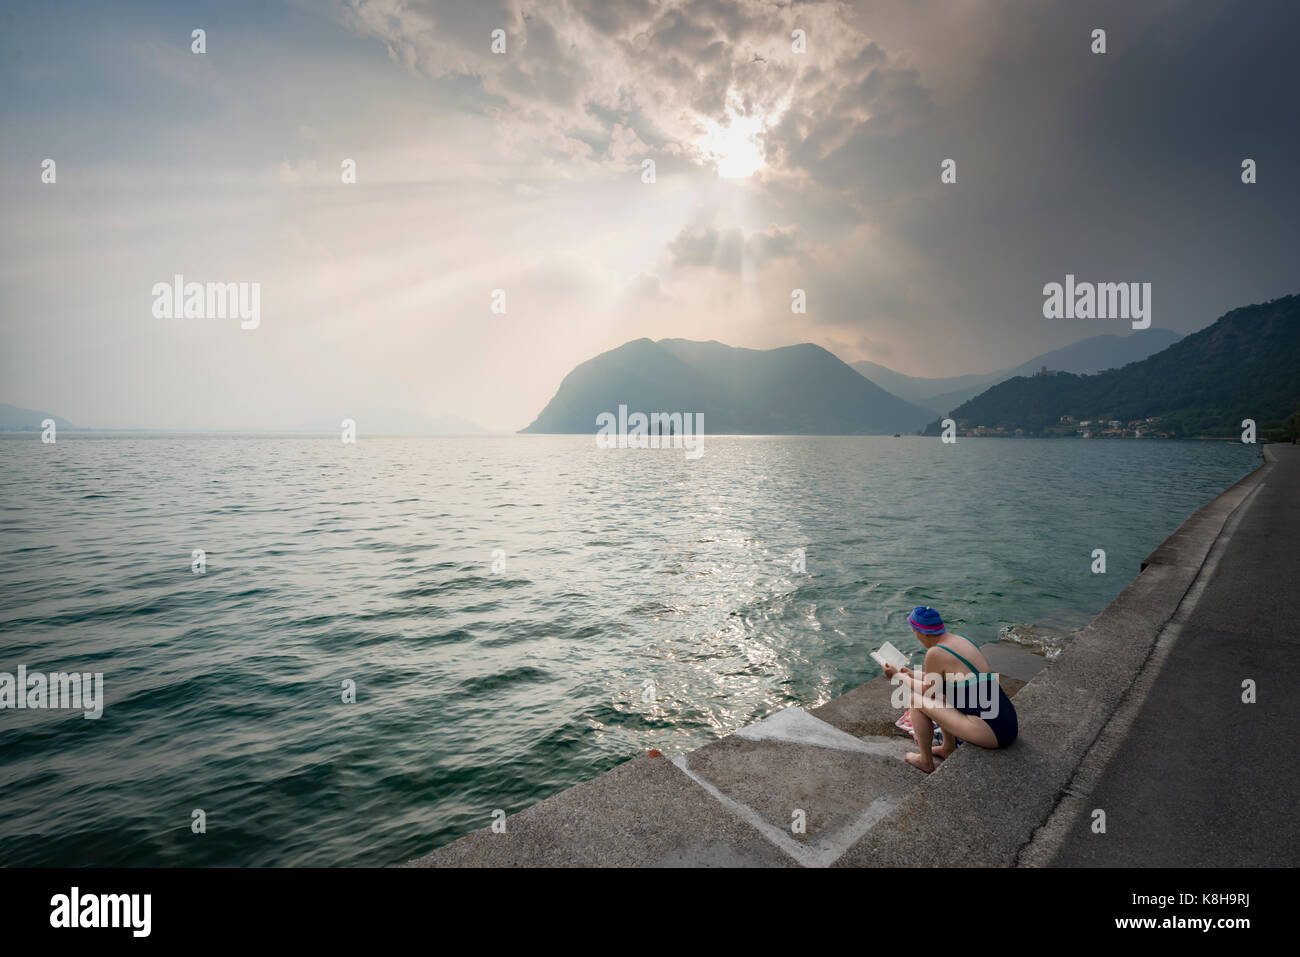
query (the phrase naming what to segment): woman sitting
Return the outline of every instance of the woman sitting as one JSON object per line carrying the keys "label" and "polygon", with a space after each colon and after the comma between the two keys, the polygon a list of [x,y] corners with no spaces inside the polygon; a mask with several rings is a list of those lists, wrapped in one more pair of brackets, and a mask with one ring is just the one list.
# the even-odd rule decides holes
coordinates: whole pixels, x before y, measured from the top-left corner
{"label": "woman sitting", "polygon": [[[927,650],[920,673],[908,668],[884,667],[886,677],[898,676],[911,693],[911,720],[920,752],[907,754],[904,759],[927,774],[935,769],[934,758],[943,759],[951,755],[960,739],[985,748],[1003,748],[1012,743],[1018,735],[1018,721],[1014,707],[979,649],[966,638],[948,632],[938,612],[929,606],[918,606],[909,615],[908,620],[917,638]],[[932,750],[933,724],[943,730],[943,746],[937,750]]]}

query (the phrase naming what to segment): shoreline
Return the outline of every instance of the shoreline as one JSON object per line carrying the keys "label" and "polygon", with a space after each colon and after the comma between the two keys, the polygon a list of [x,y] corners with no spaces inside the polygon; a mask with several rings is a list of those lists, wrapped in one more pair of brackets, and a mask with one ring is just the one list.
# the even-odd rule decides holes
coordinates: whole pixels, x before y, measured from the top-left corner
{"label": "shoreline", "polygon": [[933,774],[922,776],[900,760],[913,741],[895,734],[889,682],[881,676],[807,711],[786,709],[670,761],[651,751],[569,789],[409,862],[405,866],[1010,866],[1042,864],[1043,853],[1022,855],[1059,807],[1091,748],[1133,689],[1163,631],[1192,589],[1225,525],[1258,488],[1277,460],[1266,445],[1263,463],[1188,517],[1142,563],[1137,577],[1052,660],[993,641],[980,647],[1003,658],[989,665],[1008,676],[1020,721],[1020,738],[1001,752],[963,746]]}

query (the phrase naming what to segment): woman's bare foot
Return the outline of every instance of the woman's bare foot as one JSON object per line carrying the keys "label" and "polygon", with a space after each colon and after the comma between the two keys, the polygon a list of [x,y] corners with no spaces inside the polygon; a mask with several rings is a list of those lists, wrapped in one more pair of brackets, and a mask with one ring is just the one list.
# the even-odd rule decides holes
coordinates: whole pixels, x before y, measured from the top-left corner
{"label": "woman's bare foot", "polygon": [[932,750],[932,757],[936,759],[943,760],[952,755],[952,754],[956,749],[955,743],[951,748],[936,748]]}
{"label": "woman's bare foot", "polygon": [[910,752],[905,755],[905,760],[909,763],[927,773],[932,773],[935,769],[933,760],[926,762],[920,753]]}

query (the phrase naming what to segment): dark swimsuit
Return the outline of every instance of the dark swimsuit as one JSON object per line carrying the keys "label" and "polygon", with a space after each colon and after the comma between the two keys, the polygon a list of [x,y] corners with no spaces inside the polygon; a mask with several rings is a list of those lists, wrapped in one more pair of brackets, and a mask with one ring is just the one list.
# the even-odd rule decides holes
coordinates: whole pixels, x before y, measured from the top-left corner
{"label": "dark swimsuit", "polygon": [[993,672],[981,673],[968,660],[952,649],[938,643],[935,647],[942,648],[962,661],[974,674],[964,682],[955,682],[945,677],[945,683],[954,688],[963,684],[968,687],[963,704],[955,704],[950,689],[949,698],[952,707],[964,714],[974,715],[981,718],[993,730],[999,748],[1007,747],[1018,736],[1018,721],[1015,709],[1010,699],[997,682],[998,700],[996,716],[988,716],[973,687],[976,682],[989,678],[996,680]]}

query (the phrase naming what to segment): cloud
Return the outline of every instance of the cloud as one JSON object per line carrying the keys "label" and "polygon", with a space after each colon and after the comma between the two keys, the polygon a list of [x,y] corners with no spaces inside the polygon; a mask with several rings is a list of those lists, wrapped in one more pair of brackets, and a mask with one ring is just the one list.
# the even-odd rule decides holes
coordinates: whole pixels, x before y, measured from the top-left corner
{"label": "cloud", "polygon": [[650,148],[645,144],[631,127],[620,123],[615,123],[612,129],[606,155],[614,162],[637,165],[650,153]]}
{"label": "cloud", "polygon": [[793,256],[798,250],[799,245],[796,230],[789,228],[773,225],[766,230],[751,234],[746,240],[745,246],[747,255],[759,264],[773,260]]}
{"label": "cloud", "polygon": [[[889,135],[908,125],[910,112],[924,109],[928,99],[914,71],[893,66],[887,53],[848,19],[846,5],[830,2],[778,5],[758,0],[688,0],[655,4],[647,0],[583,0],[565,5],[537,0],[503,0],[421,3],[398,0],[353,0],[341,8],[340,19],[358,34],[380,40],[395,61],[433,78],[472,76],[500,105],[493,115],[511,130],[507,143],[522,156],[531,150],[576,163],[625,162],[631,149],[644,153],[652,149],[691,157],[700,166],[712,165],[699,143],[711,125],[728,125],[732,110],[763,119],[770,173],[815,171],[856,134]],[[507,52],[494,55],[489,44],[494,28],[507,31]],[[808,34],[807,52],[793,53],[790,33],[797,26]],[[591,148],[593,142],[610,143],[608,156]]]}
{"label": "cloud", "polygon": [[711,227],[698,229],[687,227],[670,242],[668,249],[674,266],[711,267],[727,273],[739,273],[743,257],[744,241],[740,230],[734,228],[720,231]]}
{"label": "cloud", "polygon": [[626,290],[627,294],[635,298],[654,301],[666,300],[668,297],[664,294],[660,280],[657,276],[649,273],[638,273],[629,283]]}
{"label": "cloud", "polygon": [[686,227],[667,246],[673,267],[711,267],[725,273],[740,273],[743,262],[761,265],[774,260],[793,256],[799,248],[796,230],[774,225],[765,230],[746,235],[738,228],[718,229],[711,227]]}

